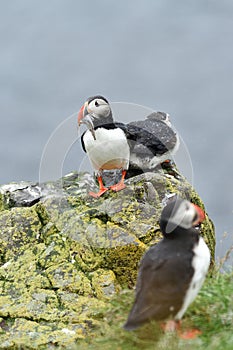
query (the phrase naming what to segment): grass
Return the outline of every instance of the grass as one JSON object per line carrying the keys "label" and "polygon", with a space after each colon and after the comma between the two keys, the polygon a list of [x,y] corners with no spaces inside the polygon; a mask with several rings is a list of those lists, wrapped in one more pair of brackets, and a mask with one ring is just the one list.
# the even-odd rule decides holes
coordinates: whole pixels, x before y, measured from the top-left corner
{"label": "grass", "polygon": [[174,334],[169,333],[165,334],[160,330],[156,322],[152,322],[135,331],[127,332],[122,327],[126,319],[134,297],[134,291],[130,290],[123,290],[120,294],[110,301],[107,309],[100,311],[102,312],[99,321],[104,321],[101,329],[96,331],[93,338],[88,338],[87,341],[80,343],[74,350],[144,350],[177,350],[181,349],[190,350],[197,350],[201,349],[210,350],[229,350],[233,349],[233,272],[231,268],[231,272],[221,273],[218,270],[208,276],[198,296],[189,308],[184,316],[182,324],[184,328],[197,328],[203,332],[199,337],[193,340],[183,340],[179,338]]}

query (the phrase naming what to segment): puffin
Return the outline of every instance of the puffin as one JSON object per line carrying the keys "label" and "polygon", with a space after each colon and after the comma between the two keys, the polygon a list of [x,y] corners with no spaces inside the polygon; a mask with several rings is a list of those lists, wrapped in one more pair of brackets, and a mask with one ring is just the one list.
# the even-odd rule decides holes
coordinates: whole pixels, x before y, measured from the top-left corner
{"label": "puffin", "polygon": [[193,301],[197,295],[204,281],[210,265],[210,252],[204,240],[200,235],[200,224],[205,218],[205,214],[201,208],[185,199],[176,196],[169,199],[162,211],[160,221],[160,227],[163,237],[159,243],[149,248],[141,260],[136,285],[135,299],[127,320],[123,327],[126,330],[133,330],[152,320],[161,322],[161,327],[166,331],[176,331],[181,338],[192,339],[202,332],[194,329],[182,333],[180,329],[181,323],[181,319],[188,307]]}
{"label": "puffin", "polygon": [[170,117],[168,113],[157,111],[146,116],[145,120],[135,121],[128,124],[127,125],[128,138],[130,146],[130,170],[133,171],[143,172],[154,171],[158,165],[168,161],[174,156],[178,149],[180,144],[179,136],[177,132],[170,122]]}
{"label": "puffin", "polygon": [[121,169],[121,177],[119,182],[109,187],[116,192],[121,190],[126,187],[124,182],[128,169],[132,175],[154,170],[161,163],[172,157],[178,149],[179,145],[179,138],[178,134],[172,126],[168,114],[163,112],[154,112],[147,116],[144,120],[131,122],[127,124],[114,121],[111,107],[107,99],[99,94],[88,98],[78,113],[78,125],[85,124],[88,129],[82,134],[81,139],[82,147],[88,156],[93,168],[99,184],[99,189],[98,193],[90,192],[90,195],[97,198],[104,194],[109,189],[104,186],[102,175],[104,170],[110,170]]}
{"label": "puffin", "polygon": [[129,166],[130,150],[129,144],[127,138],[125,124],[114,122],[110,106],[106,98],[97,94],[96,96],[90,97],[87,100],[81,108],[78,114],[78,125],[84,124],[87,126],[87,130],[81,136],[82,149],[87,153],[98,180],[99,186],[99,190],[97,193],[93,192],[88,193],[93,197],[97,198],[104,194],[109,188],[105,187],[103,182],[102,175],[104,170],[110,170],[121,169],[121,180],[116,184],[110,186],[110,189],[116,192],[125,188],[124,180]]}

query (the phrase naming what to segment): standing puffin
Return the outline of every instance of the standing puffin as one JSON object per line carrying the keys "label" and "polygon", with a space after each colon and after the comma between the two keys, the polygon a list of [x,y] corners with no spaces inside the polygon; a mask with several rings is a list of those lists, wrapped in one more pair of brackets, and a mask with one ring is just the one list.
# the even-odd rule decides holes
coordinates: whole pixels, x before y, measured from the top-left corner
{"label": "standing puffin", "polygon": [[[151,320],[162,321],[169,320],[164,328],[166,330],[179,330],[180,321],[186,310],[198,293],[203,283],[209,267],[210,261],[210,253],[208,248],[202,237],[199,234],[199,230],[194,227],[204,220],[205,214],[198,206],[178,197],[174,198],[169,201],[162,211],[160,222],[160,226],[163,238],[157,245],[153,246],[147,251],[142,259],[140,264],[136,288],[136,295],[134,304],[129,314],[128,319],[124,326],[125,330],[132,330]],[[186,334],[187,338],[195,337],[197,331],[193,330]]]}
{"label": "standing puffin", "polygon": [[118,191],[125,188],[124,180],[129,167],[132,173],[139,172],[153,171],[157,165],[169,158],[176,152],[179,146],[179,137],[171,125],[168,114],[161,112],[155,112],[147,116],[145,120],[132,122],[128,124],[119,123],[113,120],[112,111],[110,105],[105,97],[98,95],[97,96],[89,97],[80,110],[78,116],[78,124],[87,124],[88,130],[82,136],[81,140],[83,149],[87,153],[91,163],[96,172],[99,185],[99,193],[89,193],[94,197],[99,197],[109,189],[103,185],[102,174],[103,170],[122,169],[122,175],[119,183],[110,187],[113,191]]}
{"label": "standing puffin", "polygon": [[120,182],[110,187],[112,190],[117,191],[121,190],[125,188],[124,180],[129,164],[130,150],[126,134],[124,130],[125,128],[123,123],[115,123],[112,116],[112,112],[108,101],[102,96],[97,95],[93,97],[89,97],[80,110],[78,116],[78,124],[87,124],[88,130],[82,135],[81,139],[83,150],[87,153],[91,163],[95,171],[99,185],[99,193],[90,192],[89,194],[95,198],[99,197],[109,189],[104,186],[102,178],[102,171],[105,170],[122,169],[122,176]]}

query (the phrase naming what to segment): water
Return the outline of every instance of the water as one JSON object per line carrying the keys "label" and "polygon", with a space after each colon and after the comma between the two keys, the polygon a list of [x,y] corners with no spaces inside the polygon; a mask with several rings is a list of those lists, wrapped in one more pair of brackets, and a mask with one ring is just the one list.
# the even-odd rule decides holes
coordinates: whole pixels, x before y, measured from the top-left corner
{"label": "water", "polygon": [[[191,156],[194,174],[194,185],[206,204],[207,210],[216,225],[218,243],[217,248],[217,256],[222,257],[233,242],[233,216],[232,181],[233,159],[232,155],[233,143],[232,133],[233,49],[232,41],[233,33],[233,4],[232,0],[192,1],[183,0],[176,3],[172,0],[115,2],[111,0],[87,1],[63,0],[38,1],[22,0],[18,2],[2,2],[0,17],[0,119],[1,141],[1,165],[0,182],[4,183],[23,179],[37,181],[39,177],[39,165],[43,149],[50,135],[63,120],[77,111],[86,97],[100,92],[112,101],[121,101],[137,103],[152,108],[169,112],[172,120],[188,147]],[[76,142],[65,160],[63,172],[68,172],[78,167],[82,154]],[[228,237],[221,242],[224,232],[228,232]]]}

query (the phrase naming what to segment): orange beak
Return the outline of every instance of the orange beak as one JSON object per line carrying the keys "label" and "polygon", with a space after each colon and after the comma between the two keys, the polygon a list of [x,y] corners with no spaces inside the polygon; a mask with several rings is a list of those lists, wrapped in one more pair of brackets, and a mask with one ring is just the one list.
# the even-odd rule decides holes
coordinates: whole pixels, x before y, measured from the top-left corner
{"label": "orange beak", "polygon": [[83,114],[85,106],[84,104],[80,109],[78,115],[78,124],[80,127],[81,121],[84,115]]}
{"label": "orange beak", "polygon": [[198,206],[197,205],[192,203],[192,205],[193,205],[195,209],[198,214],[198,218],[196,222],[193,224],[198,224],[204,221],[205,219],[205,214],[203,210]]}

